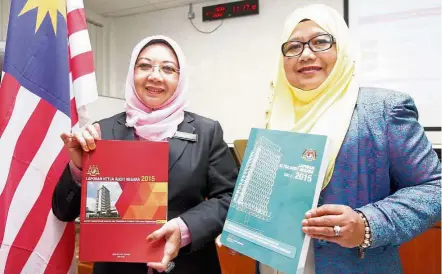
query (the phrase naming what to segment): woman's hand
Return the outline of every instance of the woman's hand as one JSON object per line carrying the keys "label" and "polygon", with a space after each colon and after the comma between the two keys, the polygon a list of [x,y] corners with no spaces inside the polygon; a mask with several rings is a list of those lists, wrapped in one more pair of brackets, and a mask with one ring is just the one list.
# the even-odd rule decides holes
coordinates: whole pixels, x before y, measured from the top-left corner
{"label": "woman's hand", "polygon": [[150,234],[147,238],[148,242],[150,242],[164,238],[166,242],[164,250],[164,254],[161,262],[158,263],[152,262],[147,263],[148,266],[155,269],[160,272],[164,271],[168,268],[168,264],[178,255],[181,244],[181,234],[180,229],[178,223],[174,220],[170,220],[159,229]]}
{"label": "woman's hand", "polygon": [[[350,248],[356,247],[363,242],[365,235],[365,227],[364,222],[360,215],[351,208],[343,205],[325,205],[311,210],[306,213],[306,218],[302,222],[302,231],[313,238],[324,240],[338,244],[343,247]],[[340,226],[340,231],[337,236],[333,226]]]}
{"label": "woman's hand", "polygon": [[[219,234],[215,240],[216,245],[220,248],[223,246],[220,240],[221,237],[221,233],[220,236]],[[237,251],[231,249],[227,247],[225,247],[230,255],[236,255],[241,253],[235,252]]]}
{"label": "woman's hand", "polygon": [[83,131],[74,133],[75,134],[69,133],[62,133],[60,137],[63,141],[65,146],[69,153],[70,159],[75,166],[80,169],[82,168],[82,157],[83,151],[87,152],[96,148],[95,140],[101,140],[101,132],[99,124],[95,124],[93,125],[87,125]]}

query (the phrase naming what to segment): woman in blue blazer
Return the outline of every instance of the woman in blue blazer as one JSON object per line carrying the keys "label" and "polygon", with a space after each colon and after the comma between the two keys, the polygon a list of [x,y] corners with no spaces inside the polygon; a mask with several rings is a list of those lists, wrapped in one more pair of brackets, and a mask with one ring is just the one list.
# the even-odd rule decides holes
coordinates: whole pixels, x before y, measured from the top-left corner
{"label": "woman in blue blazer", "polygon": [[[316,273],[402,273],[398,250],[398,246],[423,232],[441,219],[441,170],[440,163],[418,120],[418,112],[412,99],[407,95],[389,90],[359,87],[355,75],[355,53],[345,21],[338,12],[324,5],[310,5],[296,10],[286,21],[278,71],[273,84],[273,94],[268,115],[267,127],[271,129],[288,130],[328,135],[333,142],[332,153],[318,207],[306,213],[302,230],[314,239],[314,257]],[[257,273],[273,274],[279,272],[263,264],[257,263]]]}

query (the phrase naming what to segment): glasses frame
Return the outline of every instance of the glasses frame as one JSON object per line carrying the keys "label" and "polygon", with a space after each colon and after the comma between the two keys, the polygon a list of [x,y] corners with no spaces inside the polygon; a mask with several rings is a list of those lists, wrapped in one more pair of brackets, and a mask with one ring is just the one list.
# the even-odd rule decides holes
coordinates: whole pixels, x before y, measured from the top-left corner
{"label": "glasses frame", "polygon": [[[334,39],[333,35],[326,33],[322,34],[320,34],[316,36],[312,37],[312,38],[305,42],[301,41],[288,41],[282,44],[281,47],[281,51],[284,57],[297,57],[301,55],[305,49],[305,45],[307,45],[312,52],[322,52],[330,49],[336,42],[335,37]],[[330,37],[332,42],[331,41],[330,47],[327,48],[322,50],[314,50],[310,44],[311,41],[316,38],[321,36],[328,36]],[[286,55],[284,52],[284,46],[290,43],[294,43],[293,42],[301,43],[303,47],[300,53],[296,55]]]}
{"label": "glasses frame", "polygon": [[176,70],[177,71],[170,74],[165,73],[161,68],[162,65],[158,64],[154,64],[156,65],[152,65],[152,71],[143,70],[141,69],[141,65],[135,65],[135,68],[138,69],[143,72],[150,76],[155,70],[156,66],[157,67],[160,73],[163,77],[167,77],[175,75],[180,75],[180,70],[179,68],[175,68]]}

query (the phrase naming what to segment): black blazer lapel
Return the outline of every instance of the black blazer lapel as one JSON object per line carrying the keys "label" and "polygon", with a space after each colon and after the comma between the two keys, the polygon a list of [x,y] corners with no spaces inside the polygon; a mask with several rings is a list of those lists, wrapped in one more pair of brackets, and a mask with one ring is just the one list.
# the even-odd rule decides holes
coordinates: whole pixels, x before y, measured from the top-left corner
{"label": "black blazer lapel", "polygon": [[[180,157],[189,141],[184,140],[171,137],[173,138],[168,138],[169,144],[169,172]],[[134,128],[130,127],[126,127],[125,123],[126,115],[122,115],[114,124],[113,129],[113,136],[115,140],[134,140]],[[186,112],[183,122],[179,125],[177,130],[181,132],[194,133],[195,129],[191,123],[194,119],[189,115]]]}
{"label": "black blazer lapel", "polygon": [[[183,152],[189,141],[184,140],[172,137],[168,139],[169,143],[169,171],[171,170]],[[184,121],[179,125],[177,130],[181,132],[192,133],[196,130],[195,129],[191,123],[194,119],[189,115],[185,113]]]}
{"label": "black blazer lapel", "polygon": [[115,140],[134,140],[134,128],[125,126],[126,119],[126,115],[122,115],[113,126],[113,136]]}

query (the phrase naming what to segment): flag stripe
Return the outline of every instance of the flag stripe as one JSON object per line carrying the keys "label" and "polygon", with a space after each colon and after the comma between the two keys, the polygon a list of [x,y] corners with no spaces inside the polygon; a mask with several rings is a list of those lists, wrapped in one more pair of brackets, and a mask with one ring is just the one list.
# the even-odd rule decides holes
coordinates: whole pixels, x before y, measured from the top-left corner
{"label": "flag stripe", "polygon": [[87,28],[86,17],[84,9],[77,9],[68,13],[67,16],[68,36],[69,36],[79,31],[88,29]]}
{"label": "flag stripe", "polygon": [[70,80],[69,84],[70,88],[70,98],[71,100],[75,97],[73,85],[72,80],[72,73],[70,73],[69,76]]}
{"label": "flag stripe", "polygon": [[[35,269],[39,269],[37,273],[44,273],[48,263],[63,234],[65,230],[67,223],[58,221],[52,212],[52,210],[48,211],[43,218],[47,218],[43,232],[43,233],[38,242],[31,255],[23,268],[22,273],[36,273]],[[63,273],[61,270],[57,273]],[[72,244],[71,248],[75,247]]]}
{"label": "flag stripe", "polygon": [[[78,272],[77,269],[77,257],[76,259],[75,249],[73,253],[71,265],[67,273],[70,274],[76,274]],[[74,246],[75,244],[75,238],[74,240]],[[75,235],[75,231],[74,229],[74,233]]]}
{"label": "flag stripe", "polygon": [[30,211],[27,217],[19,231],[10,249],[8,259],[6,263],[5,273],[20,273],[38,242],[43,232],[43,229],[47,219],[42,217],[50,210],[52,204],[47,201],[52,201],[53,190],[66,166],[65,164],[69,156],[68,155],[66,150],[61,150],[56,159],[53,163],[46,177],[41,193],[35,203],[35,205]]}
{"label": "flag stripe", "polygon": [[[67,54],[68,52],[68,59],[70,63],[71,58],[70,47],[69,41],[68,43],[68,49]],[[71,73],[71,66],[69,63],[69,69],[70,75]],[[70,79],[70,83],[72,81],[71,77]]]}
{"label": "flag stripe", "polygon": [[71,125],[73,126],[78,123],[78,118],[79,120],[78,114],[75,97],[73,84],[72,81],[72,73],[69,74],[70,80],[69,85],[70,90],[71,108]]}
{"label": "flag stripe", "polygon": [[6,72],[2,78],[0,89],[0,117],[2,118],[0,121],[0,139],[7,125],[12,114],[17,95],[20,88],[20,85],[16,79]]}
{"label": "flag stripe", "polygon": [[[8,244],[12,244],[15,240],[20,228],[26,221],[26,219],[33,206],[37,206],[36,202],[43,188],[49,171],[64,145],[62,141],[59,137],[59,133],[68,131],[70,127],[69,118],[64,113],[57,111],[51,121],[50,125],[43,127],[48,130],[38,151],[29,165],[23,178],[19,184],[10,206],[10,212],[15,213],[8,216],[5,228],[5,234],[3,243]],[[48,203],[49,209],[53,187],[43,203]],[[62,165],[67,165],[68,159],[66,156],[60,159],[65,161]],[[47,211],[45,212],[40,212],[40,216],[47,216]],[[49,257],[42,257],[41,252],[39,256],[48,261]],[[45,114],[49,113],[47,108],[44,112]],[[32,119],[28,122],[32,124]]]}
{"label": "flag stripe", "polygon": [[93,102],[98,99],[98,94],[97,87],[95,83],[95,73],[91,73],[77,79],[73,82],[73,85],[74,91],[85,90],[89,91],[87,92],[89,93],[81,92],[83,93],[77,92],[75,92],[75,96],[77,105],[77,109],[78,109],[84,106]]}
{"label": "flag stripe", "polygon": [[69,36],[69,41],[71,58],[72,58],[80,54],[91,51],[91,45],[89,41],[89,39],[88,30],[83,30],[75,33]]}
{"label": "flag stripe", "polygon": [[67,0],[66,3],[67,12],[69,13],[75,10],[76,9],[84,9],[84,7],[83,0]]}
{"label": "flag stripe", "polygon": [[8,177],[9,171],[13,157],[14,149],[21,133],[27,122],[33,113],[39,102],[40,98],[22,87],[21,87],[19,91],[14,109],[7,127],[6,128],[3,135],[0,139],[0,149],[1,153],[0,162],[0,194],[3,193],[4,188]]}
{"label": "flag stripe", "polygon": [[74,81],[79,78],[85,75],[90,74],[94,72],[94,63],[92,50],[81,54],[79,54],[74,57],[70,60],[71,71],[72,73],[72,80]]}
{"label": "flag stripe", "polygon": [[50,274],[67,273],[71,267],[73,255],[75,250],[71,247],[75,244],[75,224],[72,222],[66,224],[66,227],[62,237],[61,238],[50,259],[48,266],[43,274]]}
{"label": "flag stripe", "polygon": [[78,123],[78,113],[76,107],[76,101],[74,97],[71,101],[71,123],[72,127],[76,124]]}
{"label": "flag stripe", "polygon": [[[54,107],[44,100],[40,100],[29,120],[20,135],[14,150],[14,155],[11,164],[7,181],[4,189],[0,196],[0,203],[4,209],[0,213],[0,227],[6,228],[1,230],[0,231],[0,242],[8,244],[13,243],[7,241],[9,237],[4,239],[5,231],[8,231],[8,214],[12,200],[19,185],[30,164],[37,153],[48,131],[56,111]],[[36,182],[38,178],[31,178],[31,183],[35,180]],[[21,194],[26,194],[30,190],[26,190]],[[14,214],[11,218],[18,216],[15,211]]]}
{"label": "flag stripe", "polygon": [[5,269],[7,257],[10,249],[10,245],[6,245],[2,243],[0,246],[0,273],[5,274],[10,274],[5,272],[4,271],[4,267]]}

